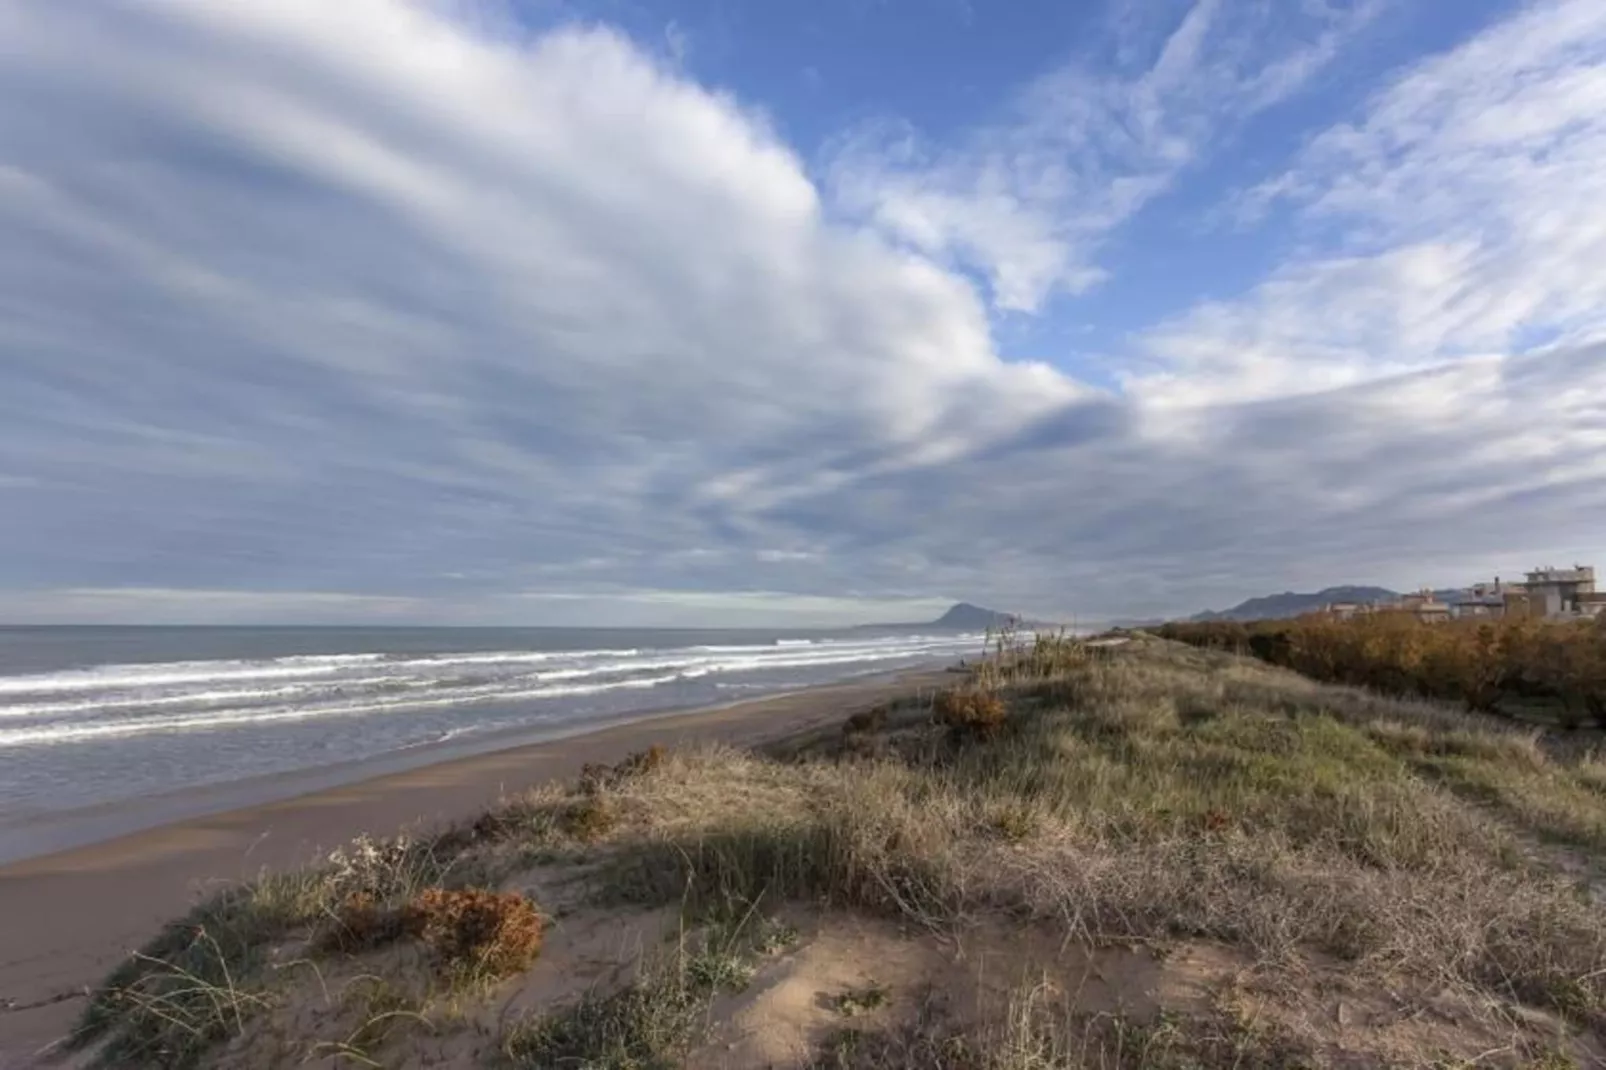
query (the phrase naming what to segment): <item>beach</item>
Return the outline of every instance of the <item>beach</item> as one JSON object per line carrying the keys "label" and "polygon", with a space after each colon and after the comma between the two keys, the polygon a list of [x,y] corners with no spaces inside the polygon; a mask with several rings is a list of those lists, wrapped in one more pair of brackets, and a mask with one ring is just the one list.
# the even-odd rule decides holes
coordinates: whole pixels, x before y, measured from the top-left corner
{"label": "beach", "polygon": [[217,627],[155,628],[0,628],[0,866],[212,813],[240,809],[457,758],[583,734],[611,725],[946,664],[975,653],[982,639],[962,632],[895,633],[661,629]]}
{"label": "beach", "polygon": [[276,801],[166,824],[103,842],[0,866],[0,1063],[3,1068],[28,1065],[38,1051],[64,1035],[83,1006],[82,991],[201,896],[224,883],[253,878],[264,870],[298,865],[358,835],[390,836],[411,825],[444,823],[475,814],[505,794],[576,775],[586,762],[609,762],[654,745],[673,747],[715,742],[745,747],[837,723],[852,713],[896,695],[941,685],[942,671],[926,671],[832,685],[605,728],[590,733],[446,761]]}

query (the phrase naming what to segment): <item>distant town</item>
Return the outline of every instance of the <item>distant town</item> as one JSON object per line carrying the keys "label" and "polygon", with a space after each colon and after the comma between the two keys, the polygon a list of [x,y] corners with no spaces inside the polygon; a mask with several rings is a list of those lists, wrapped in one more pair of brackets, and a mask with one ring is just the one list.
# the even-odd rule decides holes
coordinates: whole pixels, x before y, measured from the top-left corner
{"label": "distant town", "polygon": [[1474,618],[1500,619],[1519,618],[1574,620],[1606,616],[1606,592],[1597,592],[1594,566],[1575,565],[1571,568],[1542,567],[1526,573],[1522,582],[1505,581],[1497,575],[1492,581],[1476,583],[1461,591],[1450,593],[1425,588],[1415,593],[1373,601],[1336,601],[1325,604],[1320,611],[1341,620],[1372,613],[1410,613],[1427,622]]}

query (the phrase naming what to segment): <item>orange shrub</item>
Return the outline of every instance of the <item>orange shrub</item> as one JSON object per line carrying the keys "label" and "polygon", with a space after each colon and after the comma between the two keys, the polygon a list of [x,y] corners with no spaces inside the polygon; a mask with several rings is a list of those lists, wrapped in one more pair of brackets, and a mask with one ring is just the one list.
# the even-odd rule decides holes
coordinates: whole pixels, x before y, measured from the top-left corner
{"label": "orange shrub", "polygon": [[401,913],[405,931],[429,947],[445,967],[495,978],[508,976],[526,969],[539,955],[545,923],[533,903],[522,894],[474,889],[460,890],[429,888],[410,901]]}

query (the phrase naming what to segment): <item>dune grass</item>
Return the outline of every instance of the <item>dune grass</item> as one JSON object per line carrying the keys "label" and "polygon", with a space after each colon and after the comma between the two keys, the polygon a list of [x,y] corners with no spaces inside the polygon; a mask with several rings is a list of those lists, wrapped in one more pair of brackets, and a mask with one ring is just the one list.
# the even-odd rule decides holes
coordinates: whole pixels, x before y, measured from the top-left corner
{"label": "dune grass", "polygon": [[[279,996],[268,950],[317,942],[355,893],[394,910],[434,887],[496,889],[509,875],[533,868],[584,872],[591,908],[678,906],[698,932],[749,934],[720,944],[701,937],[627,986],[509,1022],[497,1056],[507,1066],[674,1067],[695,1042],[716,993],[740,986],[768,909],[789,903],[878,915],[933,935],[960,933],[983,915],[1043,926],[1084,947],[1207,941],[1231,948],[1265,984],[1297,984],[1314,962],[1400,990],[1455,991],[1515,1035],[1507,1065],[1553,1056],[1523,1017],[1541,1011],[1570,1032],[1606,1038],[1606,913],[1588,890],[1606,818],[1606,777],[1598,752],[1448,708],[1327,686],[1228,655],[1143,638],[1109,650],[1058,639],[1011,649],[946,695],[889,704],[851,718],[842,730],[754,753],[719,747],[642,755],[506,802],[471,824],[414,842],[363,845],[305,873],[269,878],[206,903],[107,980],[83,1020],[79,1043],[100,1045],[105,1065],[196,1065]],[[967,1070],[1026,1070],[1030,1067],[1320,1065],[1309,1042],[1225,1011],[1141,1022],[1083,1014],[1026,990],[1003,1021],[840,1037],[820,1053],[818,1066],[946,1065]]]}

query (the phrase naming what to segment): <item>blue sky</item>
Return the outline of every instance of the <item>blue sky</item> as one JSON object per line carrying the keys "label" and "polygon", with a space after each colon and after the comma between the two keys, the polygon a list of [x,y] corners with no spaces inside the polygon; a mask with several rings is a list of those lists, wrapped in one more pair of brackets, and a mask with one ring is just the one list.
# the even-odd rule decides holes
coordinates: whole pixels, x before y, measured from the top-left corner
{"label": "blue sky", "polygon": [[1599,557],[1606,514],[1606,26],[1600,3],[1390,0],[1038,3],[878,0],[783,3],[500,0],[186,0],[61,4],[0,0],[0,620],[809,624],[919,616],[960,597],[1063,619],[1172,613],[1330,581],[1442,585],[1550,561]]}

